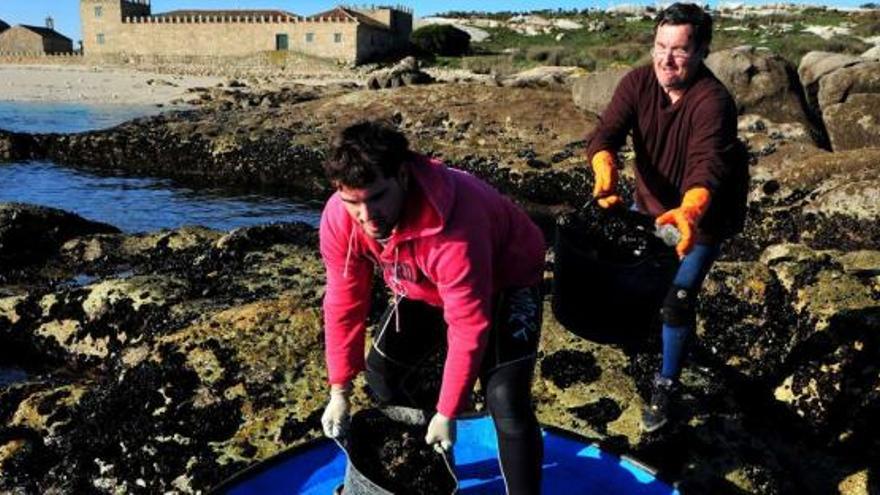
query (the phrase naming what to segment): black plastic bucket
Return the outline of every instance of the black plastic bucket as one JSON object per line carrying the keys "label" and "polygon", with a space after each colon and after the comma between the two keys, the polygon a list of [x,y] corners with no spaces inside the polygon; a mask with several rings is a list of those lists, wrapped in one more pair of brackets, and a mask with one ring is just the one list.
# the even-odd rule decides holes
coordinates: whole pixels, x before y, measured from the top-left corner
{"label": "black plastic bucket", "polygon": [[[352,444],[352,439],[357,438],[356,432],[351,432],[348,440],[342,443],[348,459],[343,485],[336,490],[337,495],[394,495],[396,494],[381,486],[374,480],[369,478],[358,465],[358,459],[352,454],[357,451],[357,446]],[[352,420],[352,428],[356,428],[359,423],[356,418],[359,415],[380,413],[392,421],[407,425],[427,426],[429,419],[425,411],[418,409],[403,407],[385,407],[380,409],[370,409],[359,411]],[[448,493],[453,494],[457,493],[458,480],[453,475],[451,462],[447,461],[447,467],[449,472],[450,484],[455,487]]]}
{"label": "black plastic bucket", "polygon": [[[614,239],[602,238],[597,223],[610,220],[606,217],[612,213],[594,214],[590,219],[576,214],[564,215],[557,220],[555,231],[554,254],[554,274],[552,307],[556,319],[571,332],[596,342],[625,344],[638,342],[659,323],[659,310],[678,268],[678,261],[673,248],[667,246],[653,236],[653,219],[634,212],[623,211],[614,213],[618,230],[625,227],[628,237],[635,236],[642,251],[637,253],[615,253]],[[629,246],[619,249],[633,249]]]}

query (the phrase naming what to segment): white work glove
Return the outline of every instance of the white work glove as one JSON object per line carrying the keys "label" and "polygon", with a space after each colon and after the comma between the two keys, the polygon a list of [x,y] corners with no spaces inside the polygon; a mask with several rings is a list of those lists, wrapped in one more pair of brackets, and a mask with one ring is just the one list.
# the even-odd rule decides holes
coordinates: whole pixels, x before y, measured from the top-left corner
{"label": "white work glove", "polygon": [[330,393],[330,398],[321,419],[324,433],[329,438],[338,438],[345,435],[349,426],[349,418],[350,404],[349,399],[351,388],[350,384],[342,386],[332,385]]}
{"label": "white work glove", "polygon": [[433,446],[434,450],[440,453],[450,452],[456,440],[456,424],[454,419],[449,418],[438,412],[432,418],[428,426],[425,440],[427,444]]}

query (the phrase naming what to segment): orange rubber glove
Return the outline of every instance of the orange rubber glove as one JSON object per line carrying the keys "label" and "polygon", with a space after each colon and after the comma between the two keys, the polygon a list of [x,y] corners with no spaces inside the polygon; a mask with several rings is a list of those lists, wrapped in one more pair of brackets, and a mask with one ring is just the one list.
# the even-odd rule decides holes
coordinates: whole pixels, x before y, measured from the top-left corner
{"label": "orange rubber glove", "polygon": [[680,231],[681,239],[676,246],[676,251],[679,257],[683,258],[692,248],[695,241],[694,230],[699,221],[708,209],[711,199],[710,191],[703,187],[695,187],[686,192],[679,207],[668,211],[659,216],[656,220],[656,225],[673,225]]}
{"label": "orange rubber glove", "polygon": [[621,197],[615,193],[616,189],[618,176],[613,155],[609,151],[603,150],[594,154],[591,163],[594,174],[594,184],[593,197],[597,199],[599,206],[603,208],[609,208],[621,203]]}

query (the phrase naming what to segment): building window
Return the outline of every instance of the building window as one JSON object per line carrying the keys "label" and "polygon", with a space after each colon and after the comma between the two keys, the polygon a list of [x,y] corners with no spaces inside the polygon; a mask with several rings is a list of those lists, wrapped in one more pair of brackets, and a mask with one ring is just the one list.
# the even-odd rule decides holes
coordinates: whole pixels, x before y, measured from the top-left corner
{"label": "building window", "polygon": [[342,33],[334,33],[334,42],[337,43],[341,43],[342,41]]}
{"label": "building window", "polygon": [[314,40],[314,33],[306,33],[305,36],[305,42],[308,43],[312,43]]}
{"label": "building window", "polygon": [[95,6],[94,9],[94,17],[98,18],[102,17],[103,13],[103,7],[101,6]]}
{"label": "building window", "polygon": [[280,51],[289,49],[289,40],[287,34],[276,34],[276,50]]}
{"label": "building window", "polygon": [[101,45],[105,44],[105,35],[102,33],[98,33],[97,36],[97,44]]}

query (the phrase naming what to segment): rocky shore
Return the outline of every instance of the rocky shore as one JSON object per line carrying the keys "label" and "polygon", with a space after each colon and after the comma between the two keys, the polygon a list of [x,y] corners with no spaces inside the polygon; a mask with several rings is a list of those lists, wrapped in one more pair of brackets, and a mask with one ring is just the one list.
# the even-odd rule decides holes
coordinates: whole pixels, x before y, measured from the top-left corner
{"label": "rocky shore", "polygon": [[[880,156],[876,123],[865,117],[857,130],[839,114],[870,115],[880,94],[877,64],[858,60],[799,71],[755,49],[714,54],[741,106],[740,133],[752,152],[750,207],[746,233],[732,241],[710,274],[701,306],[693,364],[684,371],[685,415],[676,427],[652,436],[639,432],[639,413],[658,359],[656,340],[633,348],[587,341],[556,322],[547,299],[541,354],[534,389],[540,420],[591,437],[612,452],[628,453],[654,467],[688,494],[876,494],[880,488],[880,440],[871,421],[880,417]],[[323,279],[314,228],[297,224],[276,224],[224,232],[190,228],[133,235],[49,209],[5,203],[0,214],[0,363],[26,369],[29,379],[0,389],[0,491],[19,493],[202,493],[239,469],[320,435],[319,419],[326,394],[320,307]],[[335,128],[364,116],[389,118],[408,134],[414,146],[479,175],[527,206],[549,228],[555,215],[585,203],[593,180],[583,155],[583,137],[597,121],[590,108],[575,106],[613,82],[613,76],[578,79],[573,86],[543,82],[514,88],[493,83],[436,84],[372,91],[341,84],[316,88],[296,85],[263,93],[227,87],[196,90],[199,108],[136,120],[109,130],[71,135],[26,135],[0,132],[0,161],[45,158],[76,167],[117,169],[184,180],[287,189],[303,199],[324,199],[329,192],[319,167]],[[357,389],[358,406],[368,404],[362,388]]]}

